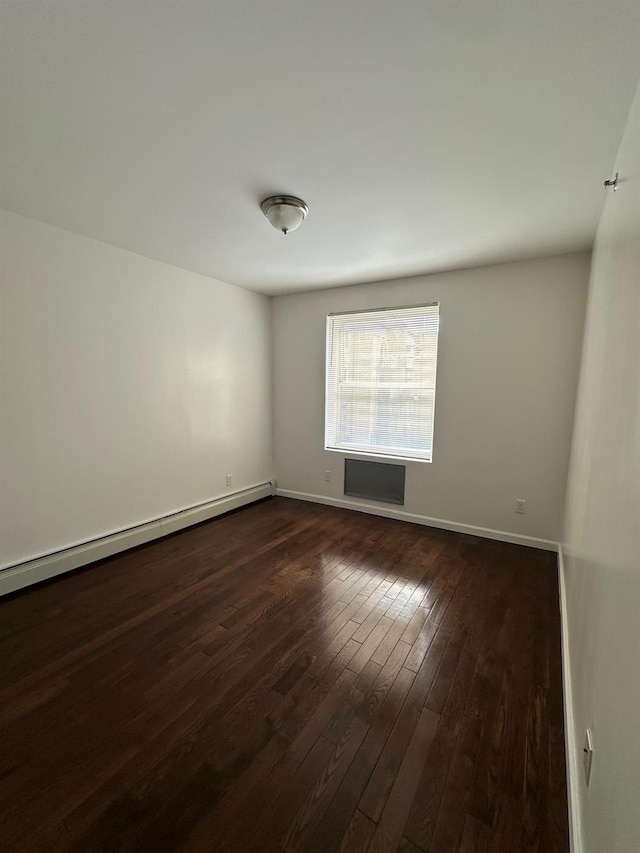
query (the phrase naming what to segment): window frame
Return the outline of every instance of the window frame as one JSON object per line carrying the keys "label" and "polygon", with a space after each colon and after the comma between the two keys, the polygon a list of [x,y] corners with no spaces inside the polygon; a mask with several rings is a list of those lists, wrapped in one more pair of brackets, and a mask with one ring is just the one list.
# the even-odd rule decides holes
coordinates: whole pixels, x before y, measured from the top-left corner
{"label": "window frame", "polygon": [[[420,304],[329,313],[326,318],[325,361],[325,399],[324,450],[351,455],[382,459],[429,463],[433,462],[433,451],[435,427],[435,409],[437,382],[437,370],[440,324],[440,302],[432,302]],[[412,450],[405,447],[388,447],[377,445],[350,444],[337,442],[340,407],[338,402],[340,382],[331,377],[331,359],[334,351],[333,328],[333,319],[337,317],[362,317],[372,313],[381,314],[385,312],[415,311],[417,309],[435,309],[436,328],[435,333],[435,350],[433,365],[431,430],[431,445],[427,454],[416,455],[419,449]],[[332,395],[335,422],[329,427],[330,403]],[[401,382],[389,382],[389,389],[398,388]],[[355,381],[354,386],[360,385],[367,380]],[[329,440],[331,434],[335,439],[335,443]]]}

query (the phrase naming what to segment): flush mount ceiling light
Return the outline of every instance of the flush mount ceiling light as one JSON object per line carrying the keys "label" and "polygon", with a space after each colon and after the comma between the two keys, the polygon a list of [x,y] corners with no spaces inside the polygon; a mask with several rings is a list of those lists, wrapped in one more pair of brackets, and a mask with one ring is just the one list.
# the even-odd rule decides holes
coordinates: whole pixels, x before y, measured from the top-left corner
{"label": "flush mount ceiling light", "polygon": [[274,228],[280,231],[285,235],[299,227],[306,217],[309,211],[308,205],[302,200],[296,197],[283,195],[266,198],[261,204],[261,210]]}

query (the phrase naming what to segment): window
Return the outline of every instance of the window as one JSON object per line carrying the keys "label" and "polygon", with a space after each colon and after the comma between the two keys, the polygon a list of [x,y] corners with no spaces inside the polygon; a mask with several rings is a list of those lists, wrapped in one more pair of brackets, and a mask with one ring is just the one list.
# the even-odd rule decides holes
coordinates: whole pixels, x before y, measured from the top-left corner
{"label": "window", "polygon": [[439,310],[438,304],[330,315],[327,319],[325,449],[430,462],[432,458]]}

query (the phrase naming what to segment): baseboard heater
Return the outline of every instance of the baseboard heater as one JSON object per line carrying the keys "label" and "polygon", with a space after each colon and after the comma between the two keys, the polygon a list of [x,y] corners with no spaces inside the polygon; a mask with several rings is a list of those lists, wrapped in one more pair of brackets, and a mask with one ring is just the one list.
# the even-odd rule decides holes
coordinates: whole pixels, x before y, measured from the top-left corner
{"label": "baseboard heater", "polygon": [[344,495],[399,505],[404,505],[405,481],[405,465],[392,464],[346,458],[345,462],[344,479]]}
{"label": "baseboard heater", "polygon": [[146,522],[31,559],[0,568],[0,596],[113,555],[233,510],[275,494],[275,481],[270,481],[231,494],[222,496]]}

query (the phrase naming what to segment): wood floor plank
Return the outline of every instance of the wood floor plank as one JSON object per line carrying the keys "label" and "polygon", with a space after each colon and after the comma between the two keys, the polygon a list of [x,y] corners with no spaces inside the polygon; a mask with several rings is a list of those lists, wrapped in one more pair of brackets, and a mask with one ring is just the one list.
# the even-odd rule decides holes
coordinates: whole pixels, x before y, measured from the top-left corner
{"label": "wood floor plank", "polygon": [[[411,807],[405,830],[406,837],[419,847],[428,850],[432,844],[443,806],[449,811],[454,810],[447,796],[451,789],[457,790],[455,797],[456,801],[463,798],[466,805],[478,744],[473,737],[481,731],[479,725],[474,727],[464,713],[475,667],[475,657],[472,645],[466,645],[461,656],[441,717],[441,722],[434,738],[430,759],[425,768],[420,787],[420,791]],[[467,738],[458,751],[457,744],[465,720],[467,724]],[[457,758],[459,764],[453,765]],[[468,757],[471,752],[473,760]]]}
{"label": "wood floor plank", "polygon": [[479,745],[481,726],[480,721],[469,718],[464,718],[441,801],[429,848],[430,853],[448,853],[459,849],[477,751]]}
{"label": "wood floor plank", "polygon": [[367,732],[367,726],[355,717],[334,750],[324,772],[319,778],[290,824],[282,845],[283,850],[293,853],[305,849],[310,837],[323,816],[332,798],[345,775]]}
{"label": "wood floor plank", "polygon": [[419,718],[426,698],[448,641],[448,637],[441,642],[435,641],[412,683],[410,691],[393,728],[388,740],[372,774],[359,805],[360,809],[373,820],[379,820]]}
{"label": "wood floor plank", "polygon": [[548,775],[548,746],[549,741],[548,718],[546,704],[546,692],[540,685],[533,685],[530,692],[526,745],[526,760],[523,799],[522,840],[521,844],[522,850],[528,853],[540,853],[544,839],[543,821],[544,817],[544,802],[545,786],[541,780]]}
{"label": "wood floor plank", "polygon": [[339,848],[339,853],[365,853],[369,848],[371,840],[375,831],[376,825],[360,811],[356,811],[343,838]]}
{"label": "wood floor plank", "polygon": [[[402,668],[380,702],[378,682],[383,680],[384,670],[380,674],[368,700],[363,703],[360,714],[369,725],[368,732],[345,777],[328,808],[324,816],[315,839],[308,849],[308,853],[321,853],[336,846],[347,830],[373,770],[415,677],[414,673]],[[367,819],[375,829],[375,824]]]}
{"label": "wood floor plank", "polygon": [[313,746],[331,720],[335,713],[341,709],[359,675],[351,670],[345,669],[341,674],[333,687],[318,707],[310,720],[292,746],[291,753],[295,760],[302,761]]}
{"label": "wood floor plank", "polygon": [[552,853],[562,853],[569,848],[568,826],[567,817],[568,809],[566,779],[564,730],[555,726],[549,726],[548,756],[548,778],[547,783],[540,795],[543,803],[542,828],[543,841],[541,847]]}
{"label": "wood floor plank", "polygon": [[370,850],[376,853],[393,853],[400,845],[409,811],[419,783],[440,718],[437,714],[424,707],[408,746],[371,843]]}
{"label": "wood floor plank", "polygon": [[398,853],[422,853],[412,842],[405,838],[403,838],[398,849]]}
{"label": "wood floor plank", "polygon": [[[349,663],[349,668],[356,672],[360,672],[370,660],[392,626],[393,622],[389,617],[383,616],[362,644],[359,650]],[[353,639],[357,640],[355,633]]]}
{"label": "wood floor plank", "polygon": [[471,815],[467,812],[464,822],[461,841],[459,849],[459,853],[486,853],[490,841],[491,829]]}
{"label": "wood floor plank", "polygon": [[474,817],[490,826],[494,823],[498,785],[500,780],[498,776],[505,733],[508,729],[507,718],[512,709],[504,702],[508,699],[510,678],[507,672],[507,657],[509,648],[514,648],[517,626],[517,615],[513,609],[508,609],[504,616],[496,647],[496,657],[490,689],[490,696],[483,728],[470,799],[469,811]]}

